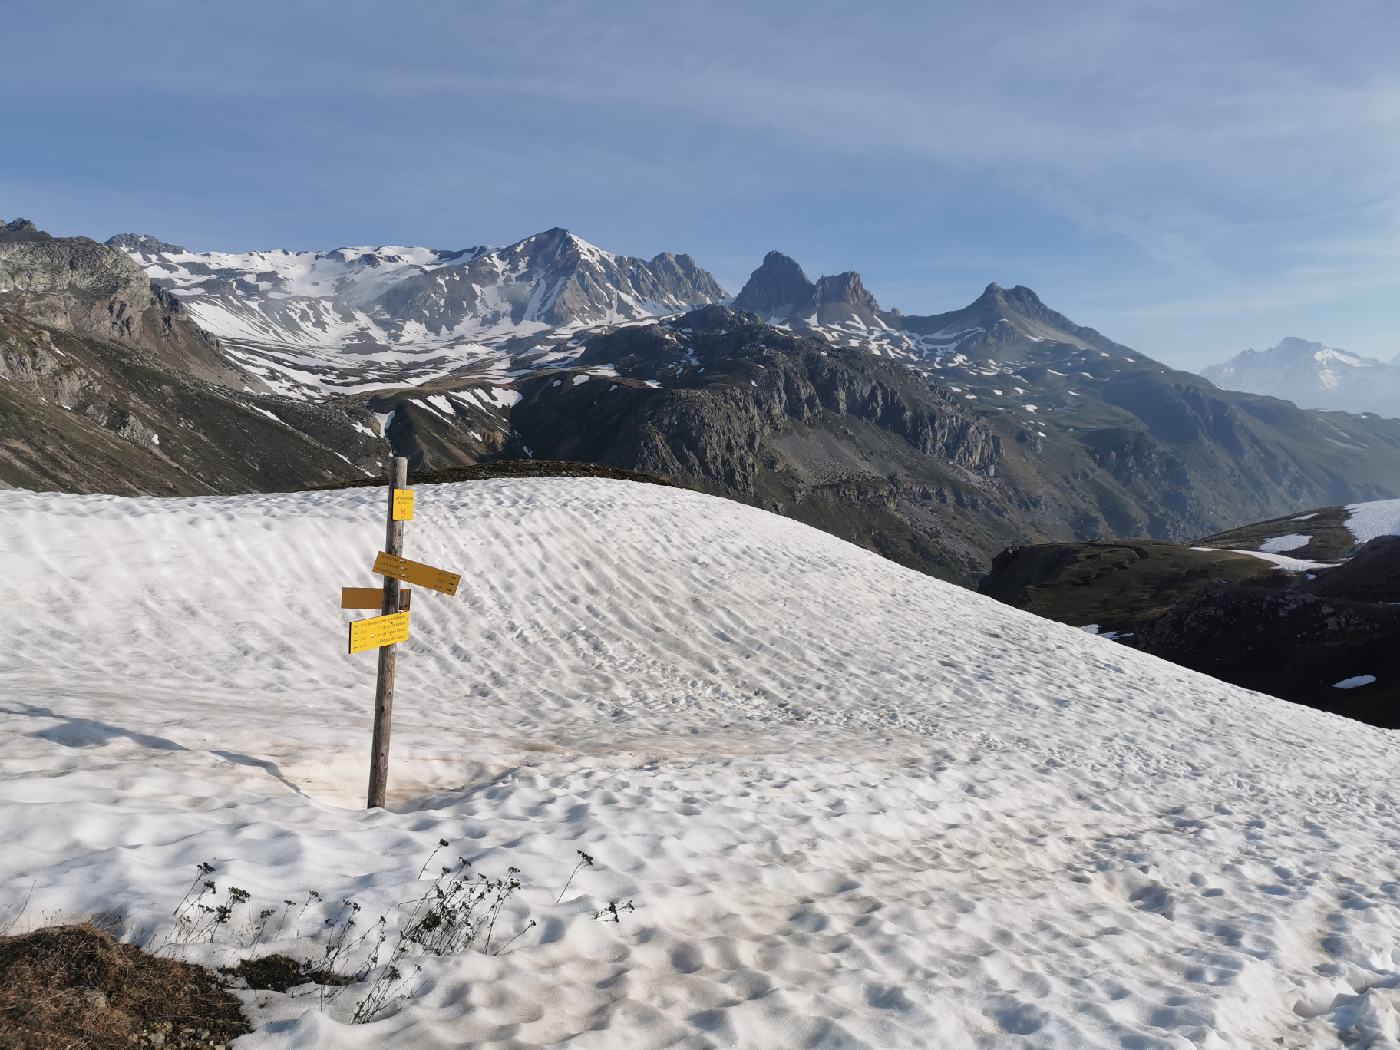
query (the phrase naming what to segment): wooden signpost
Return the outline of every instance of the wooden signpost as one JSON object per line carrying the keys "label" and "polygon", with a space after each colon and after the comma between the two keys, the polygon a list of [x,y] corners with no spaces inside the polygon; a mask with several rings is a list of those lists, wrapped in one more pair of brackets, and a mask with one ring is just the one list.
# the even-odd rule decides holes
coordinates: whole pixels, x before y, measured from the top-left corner
{"label": "wooden signpost", "polygon": [[341,609],[379,609],[380,615],[353,621],[348,626],[348,650],[350,654],[378,649],[378,660],[368,797],[368,808],[383,808],[387,783],[397,645],[408,640],[410,623],[410,591],[400,585],[405,582],[454,596],[460,583],[460,575],[403,558],[404,522],[414,518],[414,492],[407,488],[407,458],[395,456],[390,469],[385,544],[374,563],[372,571],[384,577],[383,588],[342,587]]}

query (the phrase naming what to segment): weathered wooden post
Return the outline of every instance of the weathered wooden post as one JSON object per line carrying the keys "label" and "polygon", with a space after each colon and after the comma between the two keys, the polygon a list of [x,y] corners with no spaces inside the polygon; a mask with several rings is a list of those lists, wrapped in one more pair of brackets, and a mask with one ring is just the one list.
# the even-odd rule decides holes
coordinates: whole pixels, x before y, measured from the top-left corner
{"label": "weathered wooden post", "polygon": [[386,794],[396,665],[396,645],[409,639],[410,600],[412,592],[401,584],[407,583],[454,597],[461,583],[461,575],[402,558],[404,523],[414,517],[415,494],[407,486],[407,459],[395,457],[389,475],[385,549],[376,556],[371,572],[384,577],[383,588],[341,587],[341,609],[380,609],[380,615],[354,620],[348,624],[347,651],[351,655],[375,648],[379,649],[370,773],[367,797],[368,808],[383,808]]}
{"label": "weathered wooden post", "polygon": [[[367,806],[371,808],[382,808],[385,802],[392,721],[393,696],[396,666],[396,645],[390,644],[379,647],[371,760]],[[384,552],[396,557],[402,557],[405,522],[395,518],[395,491],[407,488],[407,458],[395,457],[390,468],[386,516],[386,538]],[[381,615],[387,615],[400,612],[401,580],[385,575]]]}

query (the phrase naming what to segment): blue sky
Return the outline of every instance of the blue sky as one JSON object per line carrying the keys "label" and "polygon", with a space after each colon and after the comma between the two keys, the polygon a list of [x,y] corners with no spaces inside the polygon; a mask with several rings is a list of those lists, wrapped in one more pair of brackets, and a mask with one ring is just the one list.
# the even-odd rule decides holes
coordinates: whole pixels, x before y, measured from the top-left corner
{"label": "blue sky", "polygon": [[857,269],[884,305],[925,313],[962,306],[988,282],[1028,285],[1073,319],[1180,367],[1192,368],[1295,334],[1389,359],[1400,352],[1400,10],[1397,2],[1095,2],[970,4],[853,2],[377,2],[101,3],[6,1],[0,83],[0,216],[26,215],[56,234],[147,232],[197,248],[326,248],[358,243],[501,244],[559,224],[610,250],[649,256],[660,250],[689,251],[733,292],[771,247],[795,256],[812,275]]}

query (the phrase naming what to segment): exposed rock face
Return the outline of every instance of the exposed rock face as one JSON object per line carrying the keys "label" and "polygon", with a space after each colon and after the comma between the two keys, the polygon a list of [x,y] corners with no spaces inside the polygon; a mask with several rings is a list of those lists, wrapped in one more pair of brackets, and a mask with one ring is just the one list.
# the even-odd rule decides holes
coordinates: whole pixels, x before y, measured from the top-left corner
{"label": "exposed rock face", "polygon": [[111,237],[104,243],[109,246],[118,248],[131,252],[151,254],[162,253],[182,254],[187,251],[184,247],[163,241],[151,235],[130,233],[121,233]]}
{"label": "exposed rock face", "polygon": [[374,417],[357,406],[307,403],[231,390],[176,370],[152,354],[116,341],[93,339],[39,325],[0,311],[0,487],[123,494],[187,495],[297,489],[383,470],[388,448],[374,436]]}
{"label": "exposed rock face", "polygon": [[770,251],[735,298],[733,304],[736,309],[751,312],[766,318],[777,319],[794,315],[804,305],[811,301],[815,287],[797,262],[779,251]]}
{"label": "exposed rock face", "polygon": [[850,271],[834,276],[824,276],[818,280],[813,293],[813,301],[818,322],[824,324],[838,324],[854,321],[870,326],[883,325],[882,312],[875,298],[864,286],[858,274]]}
{"label": "exposed rock face", "polygon": [[768,253],[760,267],[754,271],[733,303],[734,308],[754,313],[768,320],[796,319],[819,325],[837,325],[855,320],[864,325],[882,325],[882,312],[877,302],[864,286],[859,275],[850,271],[833,276],[823,276],[813,283],[794,259],[776,251]]}
{"label": "exposed rock face", "polygon": [[0,485],[83,492],[189,494],[297,488],[382,469],[387,449],[375,436],[373,415],[358,406],[298,402],[254,393],[255,382],[223,357],[218,344],[188,319],[177,300],[155,288],[123,252],[82,238],[51,238],[27,224],[9,223],[0,242]]}
{"label": "exposed rock face", "polygon": [[46,241],[52,239],[51,235],[38,229],[32,221],[24,218],[17,218],[0,226],[0,244],[30,241]]}
{"label": "exposed rock face", "polygon": [[946,392],[934,390],[900,370],[882,366],[858,354],[837,354],[818,343],[777,333],[751,316],[721,307],[707,307],[679,318],[674,325],[625,329],[593,341],[578,363],[585,366],[606,359],[628,375],[658,382],[675,377],[691,359],[704,371],[736,365],[761,375],[747,386],[728,382],[716,387],[702,381],[698,387],[710,400],[693,396],[677,399],[689,421],[674,418],[670,425],[651,428],[657,461],[640,468],[654,472],[722,476],[746,495],[754,494],[754,463],[747,454],[740,462],[726,459],[732,449],[757,449],[766,439],[794,425],[813,425],[829,417],[858,419],[904,439],[917,454],[990,475],[1000,458],[1000,441],[985,423],[965,413]]}
{"label": "exposed rock face", "polygon": [[[238,389],[259,389],[259,382],[223,356],[217,342],[189,319],[179,301],[161,289],[153,288],[143,271],[122,251],[85,239],[27,235],[0,241],[0,309],[46,326],[80,336],[112,340],[152,352],[168,365],[201,379]],[[5,230],[15,231],[13,222]]]}
{"label": "exposed rock face", "polygon": [[1083,347],[1097,346],[1108,341],[1095,330],[1077,325],[1066,317],[1046,306],[1030,288],[1020,285],[1007,289],[994,282],[988,285],[977,299],[960,309],[936,315],[903,315],[899,326],[912,333],[961,335],[969,339],[981,336],[994,343],[1023,341],[1027,338],[1049,338],[1065,345]]}
{"label": "exposed rock face", "polygon": [[[858,351],[842,351],[820,340],[783,333],[742,312],[711,305],[662,324],[624,328],[591,340],[574,370],[529,378],[517,384],[522,400],[510,410],[511,441],[503,454],[583,460],[670,477],[688,486],[735,498],[804,520],[918,568],[968,582],[1002,537],[1040,535],[1017,511],[1014,488],[1000,479],[1004,441],[992,427],[906,369]],[[588,374],[609,365],[617,375]]]}

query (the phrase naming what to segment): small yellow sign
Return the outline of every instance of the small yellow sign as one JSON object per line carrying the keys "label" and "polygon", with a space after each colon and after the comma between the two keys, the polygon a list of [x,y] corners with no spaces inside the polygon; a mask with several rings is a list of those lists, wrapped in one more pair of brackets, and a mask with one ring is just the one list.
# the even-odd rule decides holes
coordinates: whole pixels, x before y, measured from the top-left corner
{"label": "small yellow sign", "polygon": [[459,574],[453,573],[386,553],[381,551],[377,556],[372,568],[374,573],[395,578],[407,583],[432,589],[452,596],[456,594],[461,578]]}
{"label": "small yellow sign", "polygon": [[415,492],[411,489],[394,489],[392,500],[392,521],[409,521],[414,519]]}
{"label": "small yellow sign", "polygon": [[352,654],[407,641],[409,636],[409,611],[352,621],[349,625],[348,653]]}

